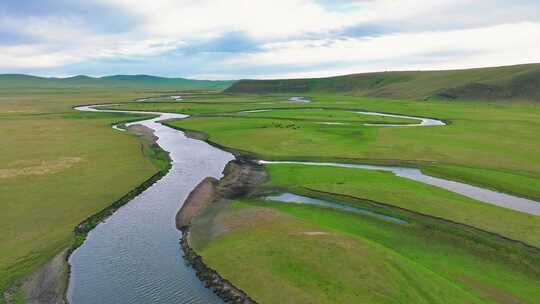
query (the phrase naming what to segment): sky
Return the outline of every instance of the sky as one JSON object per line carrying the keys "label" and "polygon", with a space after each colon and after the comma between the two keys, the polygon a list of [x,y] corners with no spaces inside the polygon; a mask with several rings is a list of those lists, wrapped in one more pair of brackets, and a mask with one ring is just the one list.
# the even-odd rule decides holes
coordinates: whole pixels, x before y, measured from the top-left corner
{"label": "sky", "polygon": [[318,77],[376,71],[449,69],[468,68],[540,62],[540,0],[333,0],[87,0],[83,1],[61,0],[0,0],[0,74],[15,73],[63,77],[77,75],[149,74],[162,76],[204,79],[252,79]]}

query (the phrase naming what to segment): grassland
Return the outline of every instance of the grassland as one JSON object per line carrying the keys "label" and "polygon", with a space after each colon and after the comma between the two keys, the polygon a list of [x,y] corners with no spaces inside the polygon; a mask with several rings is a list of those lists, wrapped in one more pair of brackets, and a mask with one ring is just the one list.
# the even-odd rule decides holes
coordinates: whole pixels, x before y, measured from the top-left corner
{"label": "grassland", "polygon": [[131,100],[144,94],[154,94],[150,92],[102,89],[86,89],[46,90],[38,88],[29,90],[5,89],[0,95],[0,131],[2,142],[0,149],[0,248],[0,291],[34,270],[74,242],[73,228],[88,217],[111,204],[161,169],[166,167],[159,152],[147,142],[132,134],[119,132],[110,128],[112,123],[137,118],[131,115],[76,112],[71,109],[72,105]]}
{"label": "grassland", "polygon": [[[325,303],[348,302],[390,303],[534,303],[540,298],[539,289],[538,251],[510,240],[516,240],[536,247],[540,246],[538,234],[529,232],[540,230],[540,218],[483,203],[434,187],[396,177],[390,173],[355,169],[296,165],[267,165],[271,180],[265,187],[336,200],[398,216],[409,221],[410,225],[401,225],[368,217],[315,207],[263,202],[255,200],[216,205],[195,219],[192,228],[192,243],[208,264],[262,303]],[[193,118],[169,123],[175,127],[204,133],[208,140],[237,152],[261,159],[278,160],[300,160],[395,164],[420,167],[424,172],[540,200],[539,147],[534,139],[540,127],[538,105],[530,102],[497,103],[481,102],[417,102],[312,94],[313,102],[308,104],[269,104],[247,101],[244,95],[236,103],[232,97],[220,97],[231,102],[189,102],[181,104],[129,104],[123,108],[188,112]],[[440,118],[450,124],[444,127],[404,128],[369,127],[361,124],[367,117],[353,115],[350,110],[363,110]],[[270,111],[235,114],[236,111],[274,109]],[[345,123],[340,125],[320,125],[321,120]],[[253,96],[253,101],[259,101],[262,97]]]}
{"label": "grassland", "polygon": [[[295,104],[223,103],[129,104],[123,108],[185,112],[194,116],[190,119],[174,122],[172,126],[206,133],[210,141],[237,151],[243,151],[260,159],[275,160],[302,160],[394,164],[420,167],[425,173],[466,182],[501,191],[540,200],[540,146],[535,138],[540,129],[540,107],[534,103],[440,102],[419,102],[371,99],[326,95],[313,95],[314,102],[307,104]],[[370,127],[351,122],[362,117],[348,111],[352,109],[396,113],[439,118],[449,122],[448,126],[440,127],[404,128]],[[247,113],[232,115],[232,112],[276,107],[282,109],[267,112]],[[349,122],[345,125],[320,125],[320,121]],[[315,107],[327,108],[323,110],[311,109]]]}
{"label": "grassland", "polygon": [[475,232],[456,233],[456,227],[409,214],[400,214],[411,224],[399,224],[367,216],[319,207],[251,200],[216,204],[194,220],[191,237],[198,251],[209,265],[261,303],[524,303],[535,303],[540,297],[540,284],[538,254],[524,252],[510,243],[502,243]]}
{"label": "grassland", "polygon": [[521,65],[463,70],[392,72],[385,72],[357,74],[324,78],[299,79],[261,80],[244,80],[237,82],[225,91],[232,93],[289,93],[294,94],[335,93],[377,97],[420,100],[431,99],[495,100],[529,100],[540,101],[540,92],[537,88],[540,84],[540,64]]}
{"label": "grassland", "polygon": [[[122,108],[183,112],[194,116],[189,119],[172,123],[172,126],[206,133],[210,141],[241,151],[248,151],[260,159],[328,160],[344,162],[398,164],[421,167],[427,173],[540,200],[540,146],[536,140],[540,127],[540,104],[527,102],[502,103],[474,102],[422,102],[376,99],[329,95],[311,95],[314,102],[307,104],[271,104],[247,103],[243,96],[241,103],[197,103],[129,104]],[[349,112],[341,112],[336,109],[353,110],[364,110],[439,118],[449,122],[449,126],[439,127],[405,128],[370,127],[354,123],[347,125],[320,125],[320,121],[350,121]],[[283,110],[231,115],[234,111],[279,108]],[[326,114],[318,115],[318,110],[292,110],[292,108],[330,108]]]}
{"label": "grassland", "polygon": [[372,171],[359,169],[297,165],[268,165],[268,171],[271,177],[272,184],[286,187],[300,193],[308,191],[331,193],[375,201],[420,213],[468,225],[488,231],[535,246],[540,248],[540,235],[528,231],[540,231],[540,217],[510,210],[479,202],[451,192],[417,182],[398,177],[389,172]]}
{"label": "grassland", "polygon": [[[268,189],[279,188],[298,193],[330,197],[397,215],[410,221],[410,225],[400,225],[368,217],[313,207],[288,205],[253,200],[216,205],[197,218],[192,228],[195,247],[210,265],[261,302],[298,303],[363,302],[386,303],[533,303],[540,300],[539,254],[536,250],[490,233],[540,247],[540,218],[482,203],[436,188],[396,177],[388,173],[341,168],[330,168],[295,165],[270,165]],[[299,160],[394,164],[419,167],[427,173],[540,200],[540,104],[530,101],[519,101],[520,96],[511,96],[513,102],[457,101],[406,101],[316,93],[329,90],[323,80],[316,80],[317,86],[309,87],[311,103],[282,103],[289,95],[188,94],[182,102],[130,103],[114,108],[185,113],[192,118],[168,123],[171,127],[200,132],[208,140],[239,153],[266,160]],[[98,113],[73,113],[70,105],[133,99],[153,94],[165,95],[171,92],[88,89],[82,96],[74,89],[40,88],[23,94],[8,90],[0,97],[2,134],[7,144],[1,154],[2,172],[7,177],[0,180],[0,189],[7,212],[0,215],[0,228],[7,232],[0,239],[0,272],[0,290],[72,242],[72,227],[89,215],[105,207],[164,166],[146,157],[155,152],[147,147],[140,150],[140,140],[128,134],[120,134],[107,127],[113,122],[133,117]],[[409,75],[397,73],[388,78],[376,75],[363,82],[353,77],[349,81],[357,86],[347,92],[358,95],[401,96],[407,98],[431,97],[440,93],[452,83],[456,89],[478,81],[486,85],[500,87],[515,85],[515,79],[535,76],[535,65],[492,70],[474,70],[464,78],[461,71],[447,73],[440,79],[435,74]],[[449,123],[443,127],[396,128],[362,125],[366,123],[408,123],[412,120],[359,115],[354,110],[362,110],[437,118]],[[338,91],[338,86],[348,83],[342,79],[330,86]],[[249,113],[236,112],[264,109],[273,111]],[[324,125],[320,122],[338,122],[343,124]]]}

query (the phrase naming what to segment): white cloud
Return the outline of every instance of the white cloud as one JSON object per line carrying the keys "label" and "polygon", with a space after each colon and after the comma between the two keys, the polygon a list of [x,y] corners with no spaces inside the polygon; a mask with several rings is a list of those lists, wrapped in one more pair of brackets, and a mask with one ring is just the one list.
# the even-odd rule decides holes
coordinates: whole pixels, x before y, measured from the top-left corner
{"label": "white cloud", "polygon": [[305,0],[270,1],[266,0],[251,1],[245,0],[201,0],[197,1],[153,0],[139,0],[135,6],[131,0],[109,0],[108,3],[129,11],[138,16],[146,24],[145,28],[147,32],[158,36],[173,37],[181,39],[216,36],[220,33],[232,31],[243,31],[253,37],[262,38],[280,38],[301,35],[307,33],[319,33],[336,29],[355,24],[365,19],[365,13],[359,13],[355,10],[350,12],[340,12],[328,11],[313,1]]}
{"label": "white cloud", "polygon": [[[152,57],[167,56],[169,52],[198,41],[218,38],[229,32],[242,32],[259,44],[262,51],[232,54],[224,60],[198,61],[208,65],[196,73],[213,76],[211,66],[220,66],[213,77],[242,76],[238,66],[245,67],[286,66],[296,70],[293,74],[314,76],[341,71],[354,72],[383,69],[468,67],[540,61],[540,4],[532,0],[509,1],[497,0],[470,1],[466,0],[360,0],[333,6],[330,1],[300,0],[137,0],[94,0],[121,14],[128,15],[138,20],[136,26],[128,25],[120,32],[97,31],[84,22],[101,23],[100,16],[81,18],[72,15],[66,16],[19,16],[0,15],[0,35],[4,30],[28,39],[18,43],[0,44],[0,71],[52,68],[99,60],[130,59],[146,60]],[[351,27],[367,27],[363,37],[345,36],[340,33]],[[384,31],[371,36],[368,30],[373,26],[380,26]],[[275,69],[263,77],[280,75]],[[289,70],[281,75],[292,75]]]}
{"label": "white cloud", "polygon": [[[303,40],[265,44],[263,53],[247,54],[226,60],[224,64],[239,65],[276,65],[309,66],[324,63],[364,63],[369,67],[396,69],[400,66],[407,66],[407,60],[413,58],[424,57],[426,62],[422,64],[416,63],[416,67],[424,66],[430,68],[466,67],[540,61],[540,23],[524,22],[525,23],[508,24],[482,28],[460,30],[397,34],[366,38],[353,38],[333,40]],[[450,57],[450,61],[440,61],[441,57]],[[448,54],[445,56],[437,56],[437,54]],[[393,66],[385,65],[385,61]],[[378,63],[373,66],[372,62]]]}

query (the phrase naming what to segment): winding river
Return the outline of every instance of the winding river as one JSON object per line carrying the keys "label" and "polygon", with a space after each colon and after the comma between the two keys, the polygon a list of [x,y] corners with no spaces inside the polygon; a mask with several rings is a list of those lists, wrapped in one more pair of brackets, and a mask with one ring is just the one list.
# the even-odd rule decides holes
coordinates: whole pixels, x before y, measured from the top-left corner
{"label": "winding river", "polygon": [[[83,106],[74,109],[81,111],[124,113],[154,115],[158,117],[127,124],[132,125],[139,124],[152,129],[158,138],[157,142],[164,150],[169,152],[172,160],[172,168],[164,177],[120,209],[90,232],[84,244],[72,253],[69,259],[71,272],[67,296],[70,303],[76,304],[97,303],[224,303],[210,290],[205,288],[195,275],[194,271],[184,263],[179,243],[181,233],[175,227],[175,216],[182,203],[193,188],[204,178],[208,176],[220,178],[224,165],[234,157],[230,153],[220,150],[202,141],[187,138],[182,132],[162,125],[161,120],[186,118],[188,115],[153,112],[109,110],[99,108],[107,105]],[[533,214],[540,215],[540,203],[493,191],[464,184],[423,175],[419,169],[408,168],[332,163],[292,162],[260,162],[265,163],[291,163],[311,165],[345,167],[362,169],[390,171],[399,176],[439,187],[492,204]],[[403,118],[412,118],[422,121],[412,126],[445,125],[442,121],[424,118],[371,112],[362,112],[361,114],[389,116]],[[304,203],[309,202],[328,206],[332,202],[315,201],[305,198],[293,197],[289,195],[274,198]],[[354,212],[368,212],[356,208]],[[332,207],[345,208],[334,204]]]}
{"label": "winding river", "polygon": [[[365,115],[377,116],[397,118],[401,118],[410,119],[418,121],[417,123],[398,124],[378,123],[365,123],[362,125],[371,126],[394,127],[416,127],[439,126],[444,126],[447,124],[443,121],[439,120],[430,118],[410,116],[395,114],[391,114],[378,112],[356,111],[346,111],[349,112]],[[245,114],[254,113],[268,112],[275,111],[279,111],[279,109],[256,109],[254,110],[248,110],[237,112],[240,113],[247,113]],[[350,123],[338,122],[331,122],[325,121],[323,122],[318,122],[319,124],[334,125],[339,125],[348,124]],[[302,108],[298,108],[295,110],[302,110]],[[324,108],[317,108],[320,109],[326,109]]]}
{"label": "winding river", "polygon": [[[193,188],[203,179],[208,176],[219,178],[226,163],[233,159],[232,155],[209,145],[205,142],[188,138],[181,132],[160,124],[160,120],[188,117],[186,115],[129,111],[129,113],[159,115],[159,117],[129,124],[140,124],[152,129],[158,138],[157,143],[165,150],[169,152],[172,160],[172,167],[168,174],[116,212],[104,222],[91,231],[83,245],[73,252],[69,259],[71,273],[67,297],[71,304],[99,303],[223,303],[212,291],[204,287],[191,268],[184,263],[179,243],[181,234],[175,227],[175,215],[182,203]],[[84,106],[75,109],[83,111],[125,112],[121,111],[100,110],[96,107]]]}

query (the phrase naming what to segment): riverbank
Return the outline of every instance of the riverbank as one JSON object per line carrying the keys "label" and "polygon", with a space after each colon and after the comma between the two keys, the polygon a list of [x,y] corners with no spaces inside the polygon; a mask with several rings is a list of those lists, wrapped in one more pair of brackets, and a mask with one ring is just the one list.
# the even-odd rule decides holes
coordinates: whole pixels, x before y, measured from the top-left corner
{"label": "riverbank", "polygon": [[190,241],[190,224],[192,219],[210,206],[224,200],[242,197],[249,197],[256,191],[258,186],[267,179],[267,175],[262,166],[254,162],[247,160],[237,159],[228,163],[224,171],[224,175],[219,181],[213,178],[206,178],[195,187],[189,195],[178,212],[176,218],[176,222],[178,229],[182,231],[182,237],[180,242],[184,258],[188,263],[196,272],[198,278],[204,283],[205,287],[210,288],[222,299],[227,303],[250,304],[256,302],[243,291],[206,264],[203,259],[193,248]]}
{"label": "riverbank", "polygon": [[[233,157],[229,153],[215,149],[202,141],[190,139],[183,134],[163,125],[161,122],[172,119],[184,119],[186,115],[180,114],[133,112],[125,111],[131,114],[155,114],[153,118],[125,125],[129,127],[140,125],[152,130],[158,138],[157,144],[170,155],[172,168],[168,174],[156,184],[145,191],[103,224],[96,227],[92,235],[70,258],[72,270],[68,295],[69,301],[76,303],[129,303],[168,303],[175,302],[184,303],[187,298],[205,303],[221,303],[220,299],[210,290],[204,287],[184,261],[178,248],[178,240],[181,234],[170,221],[170,215],[178,212],[178,200],[185,200],[193,188],[206,177],[219,178],[224,167]],[[76,107],[77,110],[92,112],[109,112],[101,106]],[[133,280],[133,272],[146,274]],[[156,258],[149,260],[149,255]],[[94,290],[100,291],[97,295]]]}
{"label": "riverbank", "polygon": [[7,304],[25,303],[30,304],[63,304],[67,303],[64,296],[68,286],[69,266],[67,262],[69,249],[65,249],[44,265],[39,269],[26,278],[17,286],[13,286],[4,293],[4,299]]}

